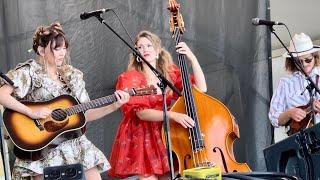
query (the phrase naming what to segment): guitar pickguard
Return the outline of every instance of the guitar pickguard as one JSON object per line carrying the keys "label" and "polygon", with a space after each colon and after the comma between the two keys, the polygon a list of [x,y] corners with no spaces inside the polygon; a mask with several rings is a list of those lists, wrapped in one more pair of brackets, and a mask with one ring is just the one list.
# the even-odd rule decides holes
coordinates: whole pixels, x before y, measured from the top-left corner
{"label": "guitar pickguard", "polygon": [[69,118],[67,118],[67,119],[61,122],[59,122],[51,120],[45,122],[44,125],[45,130],[49,132],[55,132],[60,130],[64,128],[69,122]]}

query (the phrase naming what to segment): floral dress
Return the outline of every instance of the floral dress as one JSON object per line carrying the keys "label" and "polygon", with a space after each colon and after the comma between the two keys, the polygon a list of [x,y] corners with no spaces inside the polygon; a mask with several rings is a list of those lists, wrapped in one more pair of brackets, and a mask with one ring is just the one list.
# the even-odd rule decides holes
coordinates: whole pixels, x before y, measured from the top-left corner
{"label": "floral dress", "polygon": [[[151,109],[162,110],[163,101],[161,93],[156,95],[136,96],[130,98],[129,102],[122,106],[122,110],[124,117],[119,126],[112,149],[110,159],[111,168],[108,172],[108,176],[122,178],[134,175],[141,175],[148,176],[153,174],[158,175],[162,175],[169,172],[168,158],[166,149],[162,141],[161,132],[163,122],[147,121],[141,120],[137,117],[136,112],[146,109]],[[143,73],[136,71],[128,71],[121,74],[118,78],[116,89],[122,89],[140,87],[147,87],[147,81]],[[169,75],[171,80],[178,89],[182,90],[182,83],[179,69],[176,65],[172,65],[169,70]],[[171,91],[168,91],[166,101],[169,106],[171,101],[177,99],[177,95]]]}
{"label": "floral dress", "polygon": [[[13,96],[20,101],[29,101],[36,102],[47,101],[64,94],[69,94],[77,98],[81,104],[90,100],[86,90],[82,72],[71,66],[67,65],[63,69],[59,69],[60,77],[65,77],[60,79],[63,83],[58,83],[50,79],[45,70],[45,66],[34,60],[29,60],[24,63],[19,64],[14,70],[9,71],[7,75],[14,83],[14,89]],[[12,179],[30,179],[27,177],[43,174],[44,167],[65,165],[78,163],[82,164],[85,170],[95,167],[101,172],[107,171],[110,167],[109,163],[103,153],[88,140],[85,135],[81,135],[73,139],[69,137],[73,135],[72,133],[65,133],[56,138],[50,145],[55,144],[54,148],[48,150],[45,158],[35,161],[27,161],[16,158],[12,172]],[[6,82],[0,80],[0,87]]]}

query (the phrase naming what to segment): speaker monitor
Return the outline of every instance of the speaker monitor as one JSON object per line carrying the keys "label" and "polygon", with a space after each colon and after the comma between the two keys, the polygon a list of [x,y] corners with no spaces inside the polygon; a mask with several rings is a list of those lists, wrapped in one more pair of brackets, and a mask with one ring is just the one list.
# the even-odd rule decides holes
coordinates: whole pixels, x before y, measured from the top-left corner
{"label": "speaker monitor", "polygon": [[297,178],[283,173],[275,172],[237,172],[233,172],[231,173],[227,173],[222,175],[223,178],[221,179],[226,180],[298,180]]}
{"label": "speaker monitor", "polygon": [[80,164],[70,164],[72,165],[58,166],[48,167],[44,168],[44,180],[85,180],[85,174],[84,176],[83,166]]}
{"label": "speaker monitor", "polygon": [[[289,175],[295,176],[300,179],[307,179],[308,173],[310,176],[310,170],[314,171],[313,175],[315,179],[320,178],[320,158],[319,149],[313,147],[319,146],[320,128],[320,124],[316,125],[304,131],[307,138],[313,137],[314,141],[313,146],[309,145],[310,150],[313,149],[312,152],[307,152],[310,160],[309,165],[303,155],[303,152],[298,139],[299,139],[300,133],[293,134],[287,138],[268,147],[263,150],[266,164],[268,171],[273,172],[280,172],[285,173]],[[310,143],[310,140],[307,139],[307,143]]]}

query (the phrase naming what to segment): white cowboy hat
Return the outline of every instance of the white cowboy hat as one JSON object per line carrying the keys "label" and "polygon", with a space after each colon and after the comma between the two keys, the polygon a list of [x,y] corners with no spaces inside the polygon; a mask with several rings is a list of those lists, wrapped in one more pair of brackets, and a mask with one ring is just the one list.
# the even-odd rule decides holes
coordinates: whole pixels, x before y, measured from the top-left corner
{"label": "white cowboy hat", "polygon": [[[289,52],[291,52],[294,57],[300,56],[316,52],[320,50],[320,46],[314,46],[309,36],[303,33],[299,33],[301,34],[295,34],[291,41],[290,40]],[[287,52],[282,55],[285,57],[290,57],[290,56]]]}

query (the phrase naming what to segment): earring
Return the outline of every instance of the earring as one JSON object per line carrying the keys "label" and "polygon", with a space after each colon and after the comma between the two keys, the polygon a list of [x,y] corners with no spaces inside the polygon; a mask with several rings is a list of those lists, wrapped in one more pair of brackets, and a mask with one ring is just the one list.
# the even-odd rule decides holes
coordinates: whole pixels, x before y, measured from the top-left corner
{"label": "earring", "polygon": [[156,58],[157,61],[159,58],[159,54],[157,54],[155,58]]}
{"label": "earring", "polygon": [[139,62],[138,63],[142,62],[141,58],[138,56],[134,54],[133,54],[135,61]]}

